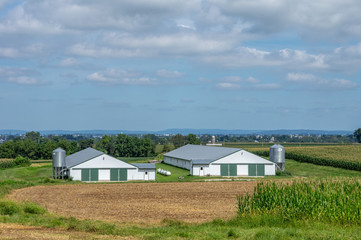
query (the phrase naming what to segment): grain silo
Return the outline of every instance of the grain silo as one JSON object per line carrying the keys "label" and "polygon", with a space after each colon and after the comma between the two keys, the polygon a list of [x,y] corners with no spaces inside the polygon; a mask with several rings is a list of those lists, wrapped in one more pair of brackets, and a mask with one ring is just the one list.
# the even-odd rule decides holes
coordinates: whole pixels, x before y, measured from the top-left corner
{"label": "grain silo", "polygon": [[284,171],[285,169],[285,149],[282,145],[276,144],[274,144],[274,145],[270,147],[270,151],[269,152],[270,156],[269,160],[275,163],[276,163],[277,167],[277,171],[278,170]]}
{"label": "grain silo", "polygon": [[53,151],[53,178],[56,179],[62,179],[66,177],[66,168],[65,159],[66,153],[63,149],[59,148],[58,148]]}

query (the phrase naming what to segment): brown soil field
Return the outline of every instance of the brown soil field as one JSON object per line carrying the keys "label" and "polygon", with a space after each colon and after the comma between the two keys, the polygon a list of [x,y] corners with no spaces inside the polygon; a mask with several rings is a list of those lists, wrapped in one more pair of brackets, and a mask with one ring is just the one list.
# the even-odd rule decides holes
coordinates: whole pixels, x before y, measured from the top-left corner
{"label": "brown soil field", "polygon": [[228,219],[236,215],[237,193],[242,195],[247,192],[252,193],[256,182],[186,182],[182,183],[136,183],[114,184],[92,184],[70,185],[44,186],[38,186],[16,190],[11,193],[8,197],[18,201],[24,201],[24,200],[36,202],[51,212],[54,212],[63,216],[72,216],[78,219],[89,219],[128,223],[140,223],[147,224],[161,223],[163,219],[169,219],[180,220],[186,222],[203,222],[210,221],[216,218]]}
{"label": "brown soil field", "polygon": [[79,232],[60,229],[53,229],[41,227],[27,226],[12,224],[8,224],[0,223],[0,239],[9,239],[40,240],[58,240],[65,239],[63,240],[74,239],[97,239],[102,240],[109,239],[134,239],[132,238],[127,238],[115,236],[110,236],[100,235],[89,233]]}

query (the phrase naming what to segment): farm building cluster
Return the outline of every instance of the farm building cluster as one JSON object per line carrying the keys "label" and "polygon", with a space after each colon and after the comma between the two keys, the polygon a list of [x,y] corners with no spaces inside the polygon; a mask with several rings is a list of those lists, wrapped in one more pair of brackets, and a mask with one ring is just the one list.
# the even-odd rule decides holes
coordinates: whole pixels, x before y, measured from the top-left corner
{"label": "farm building cluster", "polygon": [[[243,149],[222,147],[195,145],[188,144],[165,154],[164,155],[164,163],[189,170],[191,175],[202,176],[243,177],[243,176],[260,177],[271,175],[275,175],[277,169],[284,170],[284,148],[280,145],[275,145],[270,148],[270,161],[258,156]],[[74,180],[78,180],[86,182],[111,181],[150,180],[156,180],[156,167],[154,163],[128,163],[99,151],[92,148],[88,148],[73,154],[66,157],[65,151],[60,148],[53,151],[53,178],[59,178],[70,177]]]}
{"label": "farm building cluster", "polygon": [[54,178],[70,177],[74,180],[79,180],[87,182],[90,181],[118,181],[141,180],[155,180],[156,176],[156,168],[154,163],[148,163],[130,164],[99,151],[92,148],[88,148],[75,153],[66,157],[63,149],[59,148],[53,151],[53,174]]}

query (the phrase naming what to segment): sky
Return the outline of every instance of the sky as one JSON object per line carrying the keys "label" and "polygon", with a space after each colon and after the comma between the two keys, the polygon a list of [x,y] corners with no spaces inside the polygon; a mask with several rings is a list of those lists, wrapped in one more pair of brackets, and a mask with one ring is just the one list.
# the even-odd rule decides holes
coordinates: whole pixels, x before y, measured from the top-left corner
{"label": "sky", "polygon": [[0,129],[45,130],[161,130],[171,128],[187,128],[204,129],[208,128],[253,130],[298,129],[353,130],[361,127],[361,1],[353,0],[236,0],[163,0],[109,0],[105,1],[91,0],[0,0]]}

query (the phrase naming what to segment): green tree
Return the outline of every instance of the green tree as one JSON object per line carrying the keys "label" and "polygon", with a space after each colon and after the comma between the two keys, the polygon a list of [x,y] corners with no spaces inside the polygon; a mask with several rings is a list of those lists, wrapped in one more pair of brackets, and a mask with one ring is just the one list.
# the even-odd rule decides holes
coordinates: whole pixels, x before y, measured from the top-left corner
{"label": "green tree", "polygon": [[187,144],[187,137],[180,134],[176,134],[178,135],[172,136],[172,138],[170,140],[171,144],[172,142],[174,146],[176,148],[178,148],[186,144]]}
{"label": "green tree", "polygon": [[189,144],[200,145],[200,142],[197,138],[195,134],[191,134],[191,132],[188,136],[188,142]]}
{"label": "green tree", "polygon": [[38,143],[40,142],[41,136],[39,132],[35,132],[34,131],[30,132],[27,132],[24,138],[26,141],[27,139],[35,142]]}
{"label": "green tree", "polygon": [[89,147],[93,147],[94,141],[94,140],[90,138],[88,139],[83,139],[79,141],[79,145],[80,149],[81,150],[85,149]]}
{"label": "green tree", "polygon": [[361,142],[361,128],[358,128],[358,129],[354,131],[354,138],[355,136],[357,140],[360,144]]}

